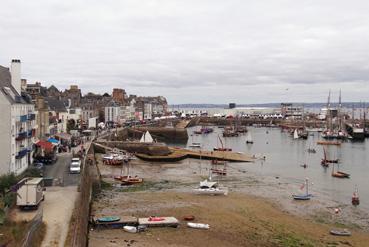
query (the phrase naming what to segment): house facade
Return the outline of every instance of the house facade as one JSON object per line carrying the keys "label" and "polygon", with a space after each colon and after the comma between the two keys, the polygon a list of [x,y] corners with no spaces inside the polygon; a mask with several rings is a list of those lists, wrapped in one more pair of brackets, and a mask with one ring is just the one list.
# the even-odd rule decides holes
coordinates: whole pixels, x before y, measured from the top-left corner
{"label": "house facade", "polygon": [[1,149],[0,156],[0,175],[12,173],[18,175],[25,171],[29,165],[33,162],[32,158],[33,150],[33,143],[35,142],[36,128],[37,130],[35,108],[32,103],[31,98],[26,95],[21,93],[21,64],[20,60],[13,59],[11,65],[11,69],[1,66],[0,67],[0,107],[2,111],[2,119],[0,122],[0,145]]}

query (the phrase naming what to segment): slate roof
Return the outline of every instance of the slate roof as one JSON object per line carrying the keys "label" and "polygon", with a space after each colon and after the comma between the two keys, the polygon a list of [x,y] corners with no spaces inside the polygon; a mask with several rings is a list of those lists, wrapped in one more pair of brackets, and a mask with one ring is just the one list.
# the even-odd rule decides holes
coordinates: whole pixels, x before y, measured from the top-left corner
{"label": "slate roof", "polygon": [[4,67],[0,65],[0,89],[2,93],[8,100],[11,104],[28,104],[30,103],[29,99],[27,95],[20,95],[11,84],[11,76],[9,68],[5,67]]}
{"label": "slate roof", "polygon": [[67,110],[64,102],[61,100],[51,97],[45,97],[45,103],[49,106],[49,110],[57,112],[67,112]]}

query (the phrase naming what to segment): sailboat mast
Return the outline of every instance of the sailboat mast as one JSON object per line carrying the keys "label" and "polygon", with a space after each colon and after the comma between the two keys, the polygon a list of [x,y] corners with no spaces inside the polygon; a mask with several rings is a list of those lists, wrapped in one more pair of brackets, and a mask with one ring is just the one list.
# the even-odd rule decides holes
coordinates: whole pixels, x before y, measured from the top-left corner
{"label": "sailboat mast", "polygon": [[305,182],[306,184],[306,195],[308,195],[308,180],[307,178]]}
{"label": "sailboat mast", "polygon": [[342,121],[341,110],[342,106],[341,99],[341,90],[340,88],[339,97],[339,105],[338,112],[339,126],[339,130],[341,131],[343,130]]}
{"label": "sailboat mast", "polygon": [[330,100],[331,92],[329,89],[329,92],[327,104],[327,127],[328,131],[331,131],[332,129],[331,122],[332,122],[331,118],[330,105]]}

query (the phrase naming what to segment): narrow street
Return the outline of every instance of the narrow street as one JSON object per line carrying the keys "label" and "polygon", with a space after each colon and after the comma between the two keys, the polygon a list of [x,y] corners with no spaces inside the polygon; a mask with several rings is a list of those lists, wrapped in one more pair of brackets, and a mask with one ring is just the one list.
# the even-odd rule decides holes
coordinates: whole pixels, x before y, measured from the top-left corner
{"label": "narrow street", "polygon": [[67,186],[74,186],[78,185],[79,178],[79,174],[70,174],[69,171],[69,165],[71,161],[72,155],[72,153],[62,153],[57,155],[58,159],[57,160],[54,164],[50,165],[46,165],[45,170],[44,177],[47,178],[52,178],[57,179],[63,183],[60,185]]}

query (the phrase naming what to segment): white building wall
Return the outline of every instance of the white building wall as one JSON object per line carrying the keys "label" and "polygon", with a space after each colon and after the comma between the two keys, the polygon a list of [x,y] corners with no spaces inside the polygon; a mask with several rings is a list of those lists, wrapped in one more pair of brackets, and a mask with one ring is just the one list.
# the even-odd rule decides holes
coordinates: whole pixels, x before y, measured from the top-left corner
{"label": "white building wall", "polygon": [[[35,137],[29,137],[29,132],[34,128],[36,124],[36,120],[28,120],[28,115],[35,113],[34,109],[34,105],[30,104],[13,104],[11,107],[11,129],[12,133],[11,142],[11,161],[10,172],[14,173],[18,175],[25,171],[28,167],[33,161],[32,157],[33,153],[33,142],[35,142]],[[21,158],[15,158],[19,153],[25,150],[29,150],[26,155]],[[20,133],[26,132],[27,136],[22,140],[16,140]],[[21,116],[27,116],[27,121],[21,121]]]}
{"label": "white building wall", "polygon": [[11,158],[11,134],[12,130],[11,129],[11,106],[9,102],[5,97],[1,91],[0,92],[0,107],[2,115],[2,118],[0,122],[0,145],[1,149],[0,154],[0,175],[2,175],[6,174],[10,172]]}

